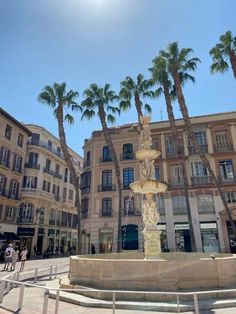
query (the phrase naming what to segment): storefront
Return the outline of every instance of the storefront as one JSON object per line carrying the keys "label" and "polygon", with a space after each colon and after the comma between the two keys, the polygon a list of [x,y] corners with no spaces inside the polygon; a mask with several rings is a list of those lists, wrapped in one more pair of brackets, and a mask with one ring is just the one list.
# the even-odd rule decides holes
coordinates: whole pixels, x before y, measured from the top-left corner
{"label": "storefront", "polygon": [[67,232],[61,231],[60,244],[60,254],[63,254],[67,253],[68,249],[67,240]]}
{"label": "storefront", "polygon": [[25,227],[18,227],[17,232],[17,236],[19,237],[20,241],[20,249],[21,251],[24,247],[28,247],[27,248],[30,255],[32,248],[32,240],[35,234],[35,228]]}
{"label": "storefront", "polygon": [[200,222],[200,227],[202,240],[202,244],[203,252],[207,252],[206,253],[210,252],[214,253],[215,252],[219,252],[218,232],[216,222]]}
{"label": "storefront", "polygon": [[55,233],[55,229],[48,229],[48,249],[49,247],[50,254],[54,254],[54,249]]}
{"label": "storefront", "polygon": [[109,228],[107,229],[101,229],[99,235],[99,247],[100,253],[107,253],[112,252],[113,242],[113,230]]}
{"label": "storefront", "polygon": [[176,223],[175,226],[175,233],[176,247],[176,251],[189,252],[191,252],[192,251],[191,244],[189,228],[189,224],[187,223]]}
{"label": "storefront", "polygon": [[[234,253],[235,255],[236,251],[236,241],[235,241],[233,233],[232,228],[229,221],[227,221],[227,228],[229,241],[231,254],[232,253]],[[234,219],[234,223],[236,226],[236,222]]]}
{"label": "storefront", "polygon": [[167,252],[169,251],[168,246],[167,237],[166,228],[166,224],[162,223],[161,223],[157,225],[159,232],[160,230],[160,234],[161,250],[163,252]]}

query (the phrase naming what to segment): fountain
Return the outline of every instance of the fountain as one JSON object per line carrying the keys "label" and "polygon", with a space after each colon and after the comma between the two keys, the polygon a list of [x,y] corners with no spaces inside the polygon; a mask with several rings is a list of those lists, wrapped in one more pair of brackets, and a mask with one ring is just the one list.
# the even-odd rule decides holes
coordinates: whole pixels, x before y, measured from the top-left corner
{"label": "fountain", "polygon": [[151,148],[152,144],[151,132],[149,126],[150,118],[145,116],[140,118],[142,124],[141,133],[141,148],[136,153],[136,158],[143,162],[142,168],[143,180],[137,181],[130,184],[130,186],[134,193],[140,193],[146,196],[142,205],[143,213],[144,231],[143,229],[144,243],[144,250],[145,258],[150,258],[157,257],[161,254],[160,236],[160,232],[158,229],[157,224],[159,220],[159,215],[157,209],[157,203],[153,200],[155,194],[167,191],[167,185],[166,183],[155,180],[155,175],[154,160],[160,156],[160,151]]}
{"label": "fountain", "polygon": [[[161,253],[160,240],[160,234],[157,227],[159,216],[155,199],[156,193],[164,193],[167,189],[167,183],[155,180],[154,171],[154,161],[160,154],[160,152],[151,148],[152,142],[149,126],[150,118],[145,116],[141,118],[142,123],[141,138],[141,147],[136,153],[136,158],[142,162],[142,169],[143,179],[129,184],[134,193],[141,193],[144,197],[142,208],[143,210],[143,219],[144,227],[143,231],[144,241],[144,255],[142,252],[98,254],[70,257],[69,284],[61,287],[77,287],[84,286],[90,288],[118,290],[165,291],[175,291],[187,289],[204,289],[228,287],[236,284],[236,257],[231,254],[215,254],[213,259],[209,254],[192,252],[192,253],[175,252]],[[152,300],[157,300],[155,296],[148,295],[144,293],[139,295],[140,300],[147,300],[147,298],[155,298]],[[129,299],[133,297],[131,294],[120,294],[119,299]],[[108,296],[101,292],[96,296],[99,298],[107,298]],[[165,296],[158,296],[164,300],[168,297]],[[87,295],[86,290],[83,294]]]}

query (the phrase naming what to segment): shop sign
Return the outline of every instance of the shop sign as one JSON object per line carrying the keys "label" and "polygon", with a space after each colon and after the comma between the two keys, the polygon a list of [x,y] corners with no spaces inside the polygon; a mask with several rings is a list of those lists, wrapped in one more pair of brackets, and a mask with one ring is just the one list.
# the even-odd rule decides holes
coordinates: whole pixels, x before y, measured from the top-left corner
{"label": "shop sign", "polygon": [[54,237],[55,235],[55,230],[53,229],[48,229],[48,236],[51,237],[49,236]]}
{"label": "shop sign", "polygon": [[189,224],[175,224],[175,230],[189,230]]}
{"label": "shop sign", "polygon": [[200,228],[203,229],[217,229],[217,227],[216,223],[200,223]]}
{"label": "shop sign", "polygon": [[30,228],[18,227],[17,231],[17,235],[20,236],[34,236],[35,234],[35,230],[34,228]]}
{"label": "shop sign", "polygon": [[158,230],[166,230],[166,224],[158,224],[157,226]]}

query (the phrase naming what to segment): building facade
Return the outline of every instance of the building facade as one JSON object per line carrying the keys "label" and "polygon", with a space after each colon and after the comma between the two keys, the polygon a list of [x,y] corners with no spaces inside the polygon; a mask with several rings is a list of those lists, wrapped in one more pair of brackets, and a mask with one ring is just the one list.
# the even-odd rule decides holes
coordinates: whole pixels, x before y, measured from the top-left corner
{"label": "building facade", "polygon": [[0,223],[0,250],[7,240],[19,240],[17,236],[17,227],[16,223],[20,201],[20,197],[26,154],[27,137],[31,135],[31,131],[1,108],[0,109]]}
{"label": "building facade", "polygon": [[[117,247],[118,196],[114,167],[101,131],[94,131],[91,138],[85,140],[84,149],[84,169],[81,178],[81,189],[82,199],[81,203],[84,253],[89,253],[90,245],[94,244],[97,252],[115,252]],[[188,180],[190,203],[195,237],[197,241],[197,250],[205,252],[236,252],[236,244],[233,239],[228,219],[221,200],[210,176],[188,139],[184,130],[183,120],[179,119],[177,125],[183,143]],[[183,178],[179,161],[177,157],[176,148],[169,126],[169,121],[150,123],[154,147],[161,151],[161,155],[155,162],[155,171],[156,179],[168,182],[168,191],[163,194],[157,195],[158,210],[160,214],[159,228],[161,232],[161,242],[163,251],[191,251],[191,246],[187,213],[183,187]],[[236,112],[225,113],[194,117],[191,120],[196,137],[201,149],[205,152],[221,185],[235,221],[236,223],[236,182],[235,178],[236,164]],[[142,236],[141,196],[132,194],[129,185],[132,181],[141,179],[141,165],[135,158],[135,154],[140,144],[140,139],[137,124],[131,124],[110,129],[115,148],[120,160],[123,183],[122,238],[122,249],[143,250]]]}
{"label": "building facade", "polygon": [[[6,112],[0,108],[0,185],[0,250],[4,248],[8,242],[17,243],[20,248],[27,246],[30,253],[41,255],[48,249],[52,253],[64,254],[71,248],[76,249],[78,236],[78,219],[77,210],[74,205],[75,203],[75,191],[71,182],[70,173],[65,163],[61,149],[59,140],[44,128],[39,126],[30,124],[26,125],[21,124]],[[76,170],[79,175],[81,174],[82,158],[69,147],[69,151]]]}
{"label": "building facade", "polygon": [[[76,248],[78,239],[77,224],[78,219],[77,210],[74,205],[75,203],[75,193],[74,188],[71,182],[70,173],[65,163],[61,149],[59,140],[42,127],[34,125],[27,125],[27,128],[31,130],[32,136],[28,138],[25,168],[22,186],[21,200],[19,209],[17,234],[21,241],[41,255],[48,248],[50,252],[54,252],[66,253],[70,247]],[[81,173],[82,158],[76,153],[73,150],[69,149],[77,173]]]}

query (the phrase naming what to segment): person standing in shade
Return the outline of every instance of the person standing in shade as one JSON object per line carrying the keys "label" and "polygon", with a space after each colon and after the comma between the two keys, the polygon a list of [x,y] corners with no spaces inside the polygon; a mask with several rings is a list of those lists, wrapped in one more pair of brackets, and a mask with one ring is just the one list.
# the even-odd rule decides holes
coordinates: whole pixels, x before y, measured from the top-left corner
{"label": "person standing in shade", "polygon": [[18,247],[15,247],[15,250],[13,250],[12,257],[11,267],[11,271],[14,271],[15,269],[16,262],[18,261],[19,257],[19,252]]}
{"label": "person standing in shade", "polygon": [[93,244],[91,244],[91,252],[92,254],[96,254],[95,245]]}
{"label": "person standing in shade", "polygon": [[3,271],[5,271],[6,270],[7,272],[9,267],[10,269],[10,264],[12,261],[12,257],[13,249],[12,244],[9,244],[5,251],[4,258],[5,259],[5,263]]}
{"label": "person standing in shade", "polygon": [[28,251],[26,247],[25,246],[23,250],[22,250],[20,254],[21,258],[20,261],[21,259],[21,264],[20,271],[23,271],[24,270],[25,262],[27,259],[27,257]]}

